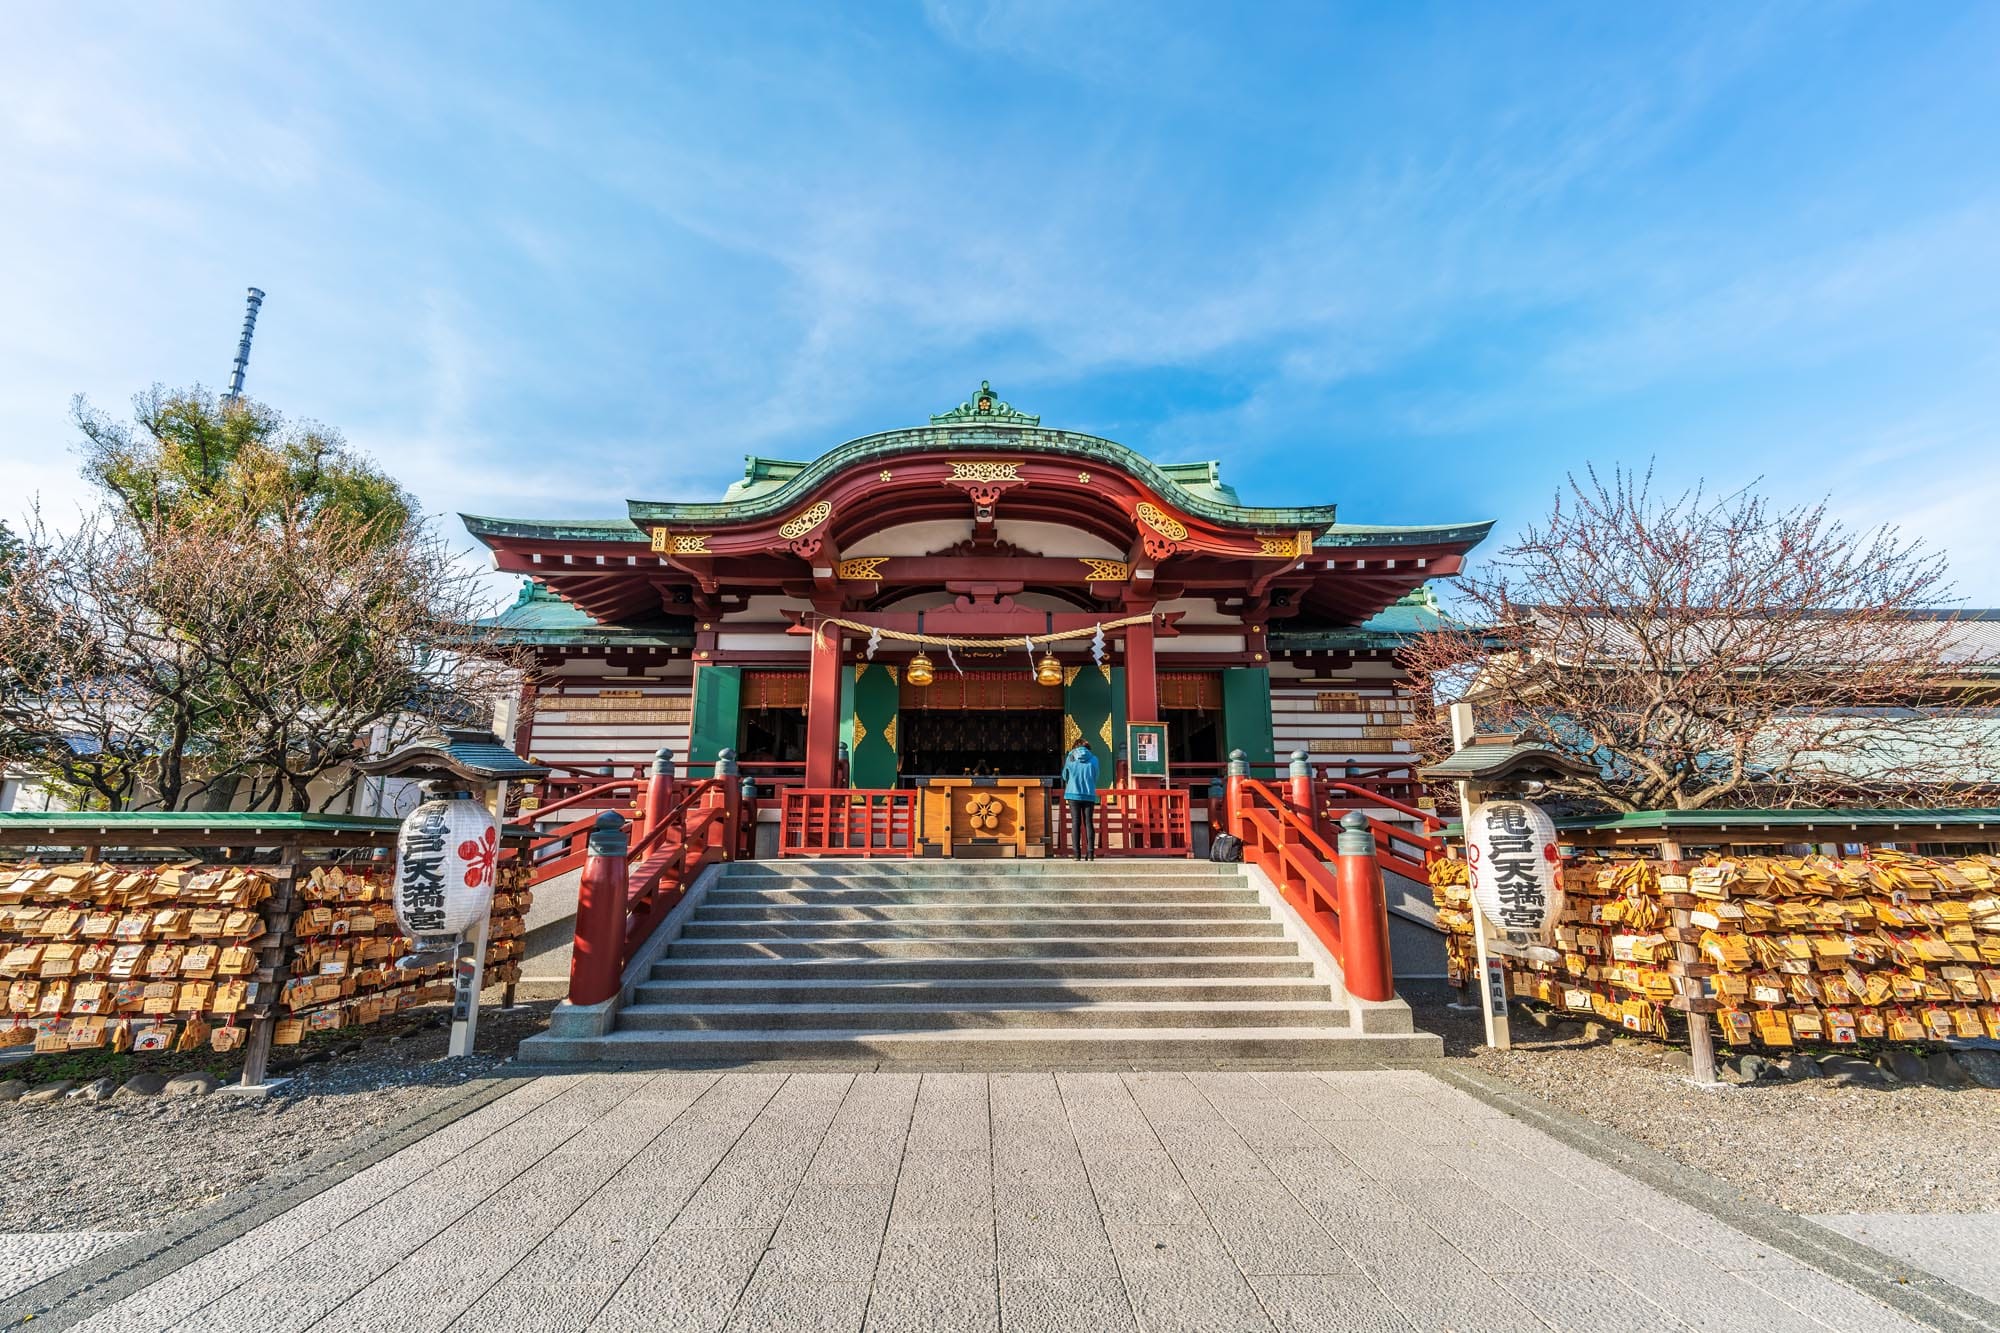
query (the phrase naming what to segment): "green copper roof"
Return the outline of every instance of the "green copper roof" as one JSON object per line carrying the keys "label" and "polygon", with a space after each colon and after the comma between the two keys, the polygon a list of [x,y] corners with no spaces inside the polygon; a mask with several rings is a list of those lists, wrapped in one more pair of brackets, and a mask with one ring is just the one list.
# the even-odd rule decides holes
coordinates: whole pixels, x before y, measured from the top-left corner
{"label": "green copper roof", "polygon": [[493,632],[504,642],[520,644],[658,646],[690,646],[693,640],[689,621],[673,622],[639,630],[603,624],[532,579],[524,579],[516,601],[499,615],[475,622],[479,627]]}
{"label": "green copper roof", "polygon": [[1088,434],[1040,427],[1040,417],[1014,410],[983,381],[977,394],[951,411],[932,415],[930,426],[878,432],[842,443],[809,463],[749,456],[743,478],[731,484],[719,502],[628,501],[625,520],[539,520],[460,515],[474,536],[650,543],[650,525],[711,526],[757,521],[786,513],[831,477],[843,471],[918,452],[959,450],[1051,455],[1099,462],[1134,476],[1187,513],[1228,527],[1273,530],[1308,528],[1320,533],[1317,547],[1476,543],[1488,533],[1491,523],[1421,527],[1338,524],[1333,504],[1286,507],[1246,506],[1221,478],[1218,462],[1155,463],[1126,445]]}
{"label": "green copper roof", "polygon": [[[142,812],[10,812],[0,813],[0,845],[45,847],[180,848],[298,844],[304,847],[361,846],[393,847],[402,822],[397,818],[303,813],[164,811]],[[509,843],[520,843],[533,835],[532,827],[509,825],[502,834]]]}
{"label": "green copper roof", "polygon": [[650,544],[650,536],[628,519],[538,519],[493,517],[460,513],[460,519],[474,537],[508,537]]}
{"label": "green copper roof", "polygon": [[1273,650],[1302,649],[1337,650],[1374,649],[1395,649],[1414,636],[1447,623],[1430,588],[1424,585],[1407,594],[1359,626],[1310,629],[1283,628],[1284,621],[1273,622],[1270,631],[1270,644]]}
{"label": "green copper roof", "polygon": [[1128,472],[1188,513],[1233,527],[1324,529],[1336,523],[1334,505],[1273,508],[1242,506],[1206,464],[1160,466],[1120,443],[1074,432],[978,421],[881,432],[843,443],[805,466],[754,459],[735,496],[719,503],[627,502],[632,524],[712,525],[757,520],[786,512],[830,477],[850,468],[866,466],[910,453],[934,451],[984,451],[1023,454],[1043,453],[1098,462]]}
{"label": "green copper roof", "polygon": [[[2000,837],[2000,807],[1956,808],[1705,809],[1689,811],[1652,811],[1557,817],[1554,822],[1560,831],[1625,834],[1666,833],[1677,830],[1738,833],[1821,830],[1831,833],[1871,831],[1880,839],[1885,833],[1902,835],[1884,840],[1904,842],[1927,841],[1926,834],[1951,830],[1987,832]],[[1462,837],[1462,824],[1453,820],[1440,831],[1444,837]]]}

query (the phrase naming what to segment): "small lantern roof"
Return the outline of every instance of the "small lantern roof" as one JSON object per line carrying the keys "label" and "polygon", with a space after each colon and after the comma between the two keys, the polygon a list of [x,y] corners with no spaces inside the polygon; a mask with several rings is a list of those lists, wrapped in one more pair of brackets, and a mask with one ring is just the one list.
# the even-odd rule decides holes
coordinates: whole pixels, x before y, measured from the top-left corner
{"label": "small lantern roof", "polygon": [[367,775],[438,779],[449,775],[473,782],[534,781],[548,776],[549,767],[521,758],[489,730],[448,728],[421,736],[383,757],[358,762],[355,767]]}
{"label": "small lantern roof", "polygon": [[1593,770],[1561,752],[1528,736],[1527,732],[1501,735],[1479,735],[1445,759],[1419,770],[1419,777],[1428,780],[1491,782],[1506,780],[1542,780],[1589,775]]}

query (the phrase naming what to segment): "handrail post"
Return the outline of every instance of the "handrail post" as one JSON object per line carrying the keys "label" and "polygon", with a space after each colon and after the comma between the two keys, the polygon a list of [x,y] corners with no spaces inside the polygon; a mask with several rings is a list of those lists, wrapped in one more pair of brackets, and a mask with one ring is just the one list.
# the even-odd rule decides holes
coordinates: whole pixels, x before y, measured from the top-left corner
{"label": "handrail post", "polygon": [[1375,854],[1375,840],[1366,815],[1354,810],[1343,817],[1336,847],[1341,962],[1346,990],[1357,998],[1380,1001],[1395,998],[1385,894],[1381,870]]}
{"label": "handrail post", "polygon": [[1248,779],[1248,763],[1246,753],[1240,749],[1230,751],[1227,767],[1227,802],[1226,821],[1227,831],[1239,837],[1244,836],[1238,828],[1243,819],[1245,795],[1243,786]]}
{"label": "handrail post", "polygon": [[646,785],[639,831],[641,836],[652,833],[661,824],[671,806],[674,783],[673,751],[664,745],[656,751],[651,766],[650,777]]}
{"label": "handrail post", "polygon": [[740,812],[740,798],[735,780],[738,776],[736,750],[726,747],[719,751],[715,766],[714,775],[719,784],[718,803],[724,812],[720,827],[712,827],[708,836],[708,847],[721,849],[724,859],[734,859],[734,846],[738,831],[738,820]]}
{"label": "handrail post", "polygon": [[736,859],[756,859],[756,819],[758,804],[756,781],[747,775],[742,778],[739,788],[739,806],[735,830]]}
{"label": "handrail post", "polygon": [[579,885],[569,998],[575,1005],[594,1005],[610,999],[620,990],[628,898],[627,856],[629,845],[625,820],[615,811],[604,811],[597,817],[588,839],[586,859]]}
{"label": "handrail post", "polygon": [[1319,822],[1315,805],[1313,783],[1307,755],[1304,750],[1296,750],[1290,753],[1288,769],[1289,799],[1294,811],[1306,821],[1307,825],[1317,831]]}

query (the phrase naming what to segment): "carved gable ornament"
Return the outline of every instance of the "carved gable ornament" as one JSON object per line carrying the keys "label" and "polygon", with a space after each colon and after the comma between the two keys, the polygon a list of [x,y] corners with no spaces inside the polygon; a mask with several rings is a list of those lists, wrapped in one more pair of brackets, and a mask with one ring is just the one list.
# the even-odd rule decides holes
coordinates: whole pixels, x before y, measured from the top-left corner
{"label": "carved gable ornament", "polygon": [[1039,416],[1016,411],[1008,404],[999,400],[992,389],[989,381],[982,380],[979,390],[971,399],[944,413],[930,415],[931,425],[986,424],[997,424],[1034,427],[1039,425]]}

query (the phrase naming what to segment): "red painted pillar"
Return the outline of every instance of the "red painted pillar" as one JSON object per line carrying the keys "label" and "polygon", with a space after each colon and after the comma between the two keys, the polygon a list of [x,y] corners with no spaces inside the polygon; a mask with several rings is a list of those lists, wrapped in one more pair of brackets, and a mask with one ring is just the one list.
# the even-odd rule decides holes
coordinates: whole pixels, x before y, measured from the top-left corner
{"label": "red painted pillar", "polygon": [[838,626],[816,625],[812,634],[807,720],[807,747],[804,785],[810,789],[825,789],[837,786],[838,764],[841,654],[840,649],[841,633]]}
{"label": "red painted pillar", "polygon": [[[1128,722],[1155,722],[1159,717],[1154,626],[1149,618],[1145,623],[1128,626],[1125,631],[1125,670],[1126,716]],[[1130,779],[1131,785],[1152,787],[1161,785],[1158,778]],[[1125,737],[1116,739],[1120,749],[1125,745]]]}
{"label": "red painted pillar", "polygon": [[1150,619],[1145,622],[1125,627],[1125,679],[1127,720],[1131,722],[1159,721],[1154,628]]}
{"label": "red painted pillar", "polygon": [[628,893],[627,858],[628,844],[625,822],[614,810],[599,814],[588,839],[587,854],[579,886],[569,998],[574,1005],[593,1005],[610,999],[620,991]]}
{"label": "red painted pillar", "polygon": [[1367,816],[1355,810],[1343,817],[1336,847],[1336,867],[1342,967],[1346,989],[1360,999],[1389,1000],[1395,995],[1384,885]]}

